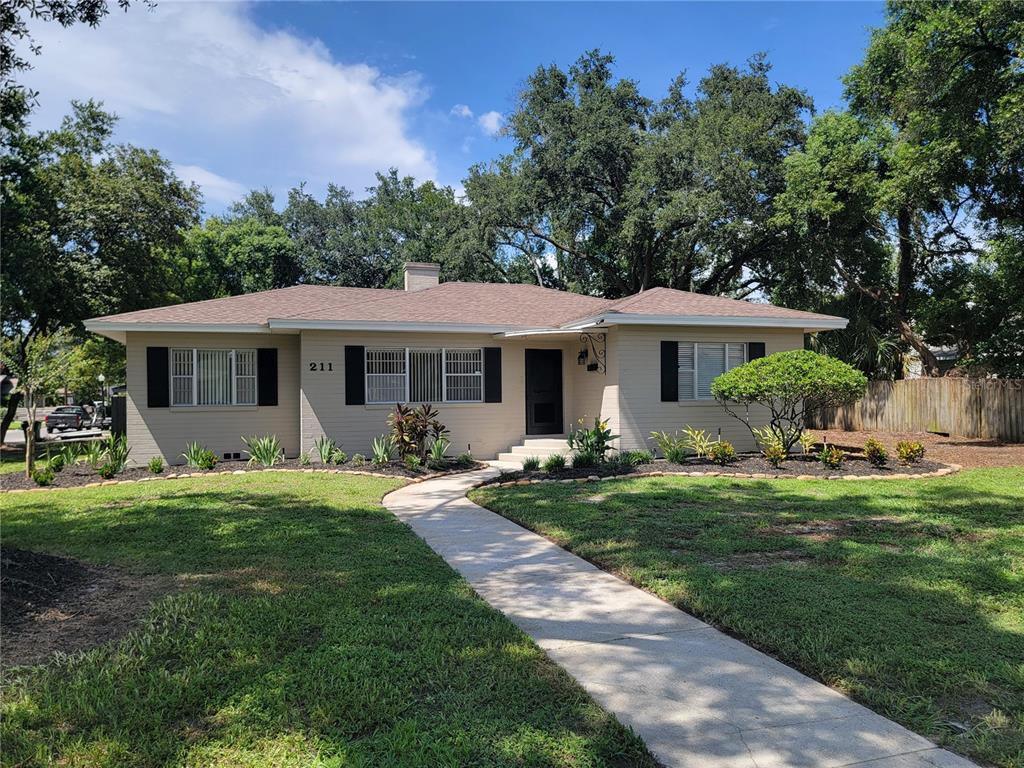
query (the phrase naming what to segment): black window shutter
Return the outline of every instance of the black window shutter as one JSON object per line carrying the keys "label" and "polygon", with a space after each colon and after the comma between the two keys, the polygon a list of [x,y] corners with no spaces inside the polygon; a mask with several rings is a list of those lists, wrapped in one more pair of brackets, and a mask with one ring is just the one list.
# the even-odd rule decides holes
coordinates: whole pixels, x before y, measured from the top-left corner
{"label": "black window shutter", "polygon": [[748,361],[765,357],[765,342],[748,342],[747,347]]}
{"label": "black window shutter", "polygon": [[678,402],[679,398],[678,391],[678,343],[671,341],[661,341],[661,402]]}
{"label": "black window shutter", "polygon": [[169,351],[167,347],[146,347],[147,373],[147,408],[159,408],[170,407]]}
{"label": "black window shutter", "polygon": [[365,405],[365,355],[363,346],[354,346],[346,345],[344,349],[345,379],[345,405]]}
{"label": "black window shutter", "polygon": [[278,350],[274,348],[259,348],[257,352],[257,404],[261,406],[278,406]]}
{"label": "black window shutter", "polygon": [[483,349],[484,359],[484,401],[490,403],[502,402],[501,347],[487,347]]}

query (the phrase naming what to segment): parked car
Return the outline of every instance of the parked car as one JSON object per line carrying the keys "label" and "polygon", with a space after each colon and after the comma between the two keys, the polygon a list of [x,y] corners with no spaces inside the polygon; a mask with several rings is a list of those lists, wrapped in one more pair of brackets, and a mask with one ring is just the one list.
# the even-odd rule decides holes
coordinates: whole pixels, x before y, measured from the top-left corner
{"label": "parked car", "polygon": [[60,406],[43,418],[49,433],[67,430],[77,430],[82,429],[91,424],[92,418],[82,406]]}

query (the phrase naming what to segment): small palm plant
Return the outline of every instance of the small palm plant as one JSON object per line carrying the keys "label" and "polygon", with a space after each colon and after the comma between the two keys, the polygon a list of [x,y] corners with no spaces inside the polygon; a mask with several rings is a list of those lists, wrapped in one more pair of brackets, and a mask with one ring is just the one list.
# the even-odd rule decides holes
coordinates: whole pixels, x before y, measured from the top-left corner
{"label": "small palm plant", "polygon": [[249,455],[248,465],[260,465],[264,467],[271,467],[284,460],[283,451],[279,438],[275,435],[254,436],[248,438],[244,437],[241,438],[247,449],[245,453]]}
{"label": "small palm plant", "polygon": [[372,441],[372,460],[375,465],[382,466],[387,465],[391,460],[395,450],[395,440],[389,435],[380,435]]}
{"label": "small palm plant", "polygon": [[331,463],[334,454],[338,447],[336,441],[324,435],[322,435],[314,440],[314,447],[319,457],[322,464],[327,464]]}

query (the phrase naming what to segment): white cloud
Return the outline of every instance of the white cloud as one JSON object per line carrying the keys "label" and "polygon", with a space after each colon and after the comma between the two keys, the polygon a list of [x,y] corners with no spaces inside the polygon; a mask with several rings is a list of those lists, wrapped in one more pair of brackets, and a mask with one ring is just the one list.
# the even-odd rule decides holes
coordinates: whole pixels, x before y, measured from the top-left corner
{"label": "white cloud", "polygon": [[479,115],[478,122],[482,130],[489,135],[496,136],[500,131],[504,124],[504,117],[500,112],[494,111],[490,111]]}
{"label": "white cloud", "polygon": [[39,128],[56,126],[70,99],[96,98],[122,117],[117,139],[154,147],[194,175],[211,202],[241,187],[230,178],[242,178],[258,187],[267,186],[279,193],[305,179],[315,191],[331,180],[349,187],[358,195],[373,182],[373,172],[393,167],[421,179],[436,177],[435,157],[409,133],[410,113],[425,100],[425,89],[417,74],[389,77],[369,65],[338,63],[320,41],[301,38],[289,32],[264,30],[249,19],[244,4],[160,3],[152,12],[134,4],[128,12],[114,11],[95,30],[81,25],[66,30],[50,23],[33,26],[33,35],[44,48],[41,56],[31,57],[35,68],[25,77],[26,84],[40,92],[40,106],[34,120]]}
{"label": "white cloud", "polygon": [[450,114],[457,117],[464,118],[473,118],[474,114],[468,105],[462,104],[457,104],[452,107]]}
{"label": "white cloud", "polygon": [[175,172],[184,181],[198,184],[203,191],[205,200],[226,206],[233,202],[238,200],[250,189],[239,182],[226,178],[197,165],[179,165],[175,165]]}

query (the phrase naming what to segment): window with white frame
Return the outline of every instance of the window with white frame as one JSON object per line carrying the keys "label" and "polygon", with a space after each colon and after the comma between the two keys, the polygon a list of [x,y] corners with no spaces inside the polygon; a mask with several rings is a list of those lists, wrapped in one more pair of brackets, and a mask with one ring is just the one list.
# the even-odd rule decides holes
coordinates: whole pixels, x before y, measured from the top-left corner
{"label": "window with white frame", "polygon": [[176,348],[171,350],[171,378],[172,406],[210,405],[257,405],[256,354],[255,349],[210,349]]}
{"label": "window with white frame", "polygon": [[678,363],[679,401],[713,399],[711,393],[711,384],[715,378],[726,371],[743,364],[746,360],[747,352],[745,343],[729,343],[679,342],[678,347]]}
{"label": "window with white frame", "polygon": [[367,348],[366,353],[366,403],[381,404],[403,402],[483,402],[483,352],[481,348]]}
{"label": "window with white frame", "polygon": [[481,402],[483,398],[483,352],[479,347],[470,349],[444,349],[444,364],[445,368],[444,391],[446,402]]}

